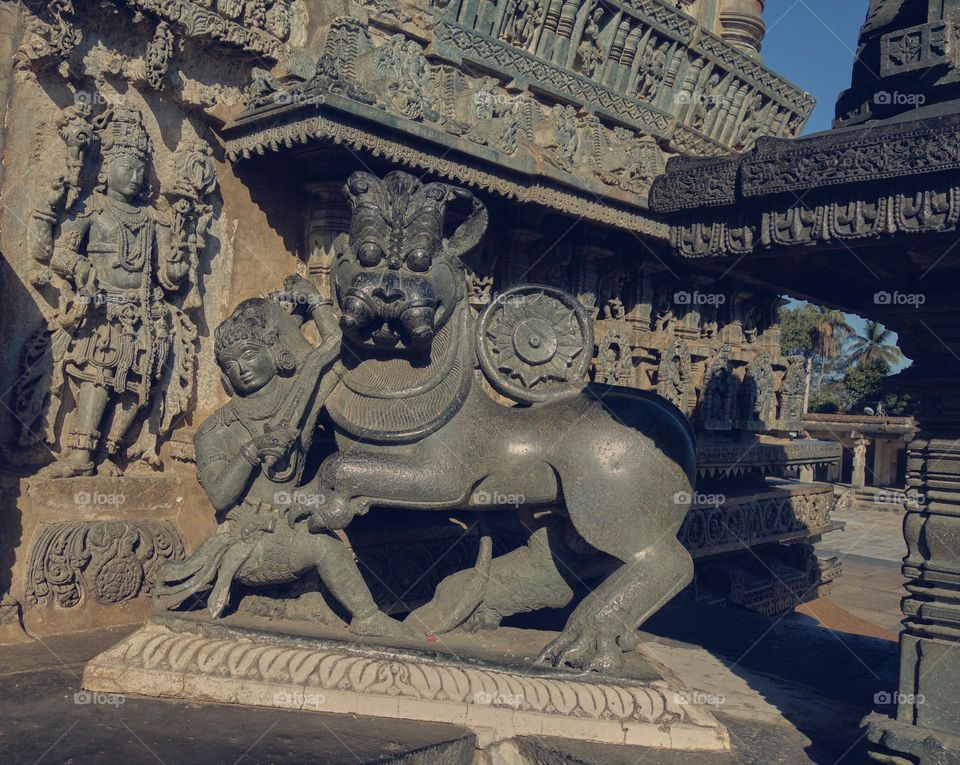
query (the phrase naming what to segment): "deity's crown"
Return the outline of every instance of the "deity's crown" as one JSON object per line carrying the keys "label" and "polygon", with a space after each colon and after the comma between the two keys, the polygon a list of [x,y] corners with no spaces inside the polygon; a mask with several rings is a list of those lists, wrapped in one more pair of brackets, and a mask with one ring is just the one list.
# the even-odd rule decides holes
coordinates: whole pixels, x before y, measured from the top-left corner
{"label": "deity's crown", "polygon": [[150,140],[145,128],[140,110],[136,107],[124,105],[116,105],[108,112],[100,129],[101,145],[101,150],[104,156],[112,156],[124,154],[131,154],[147,161],[150,151]]}

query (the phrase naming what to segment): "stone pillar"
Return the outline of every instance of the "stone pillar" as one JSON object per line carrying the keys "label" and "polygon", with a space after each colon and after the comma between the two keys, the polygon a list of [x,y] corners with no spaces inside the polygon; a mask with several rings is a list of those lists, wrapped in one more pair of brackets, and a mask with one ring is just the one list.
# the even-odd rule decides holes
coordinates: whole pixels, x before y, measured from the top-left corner
{"label": "stone pillar", "polygon": [[960,549],[960,355],[960,321],[953,296],[952,308],[937,315],[928,311],[912,330],[907,322],[897,327],[903,349],[916,363],[897,377],[901,387],[921,402],[918,420],[920,431],[908,447],[907,480],[904,527],[906,553],[902,570],[908,581],[905,586],[909,594],[901,602],[905,620],[900,642],[900,679],[895,718],[875,714],[867,718],[872,761],[889,765],[960,763]]}
{"label": "stone pillar", "polygon": [[872,470],[875,486],[888,487],[892,486],[893,480],[890,468],[890,455],[889,442],[879,438],[874,441],[874,452]]}
{"label": "stone pillar", "polygon": [[815,480],[813,466],[808,465],[804,465],[799,468],[799,480],[803,482],[810,483]]}
{"label": "stone pillar", "polygon": [[748,55],[758,57],[765,32],[765,26],[762,16],[765,0],[723,0],[718,16],[720,28],[719,32],[725,41]]}
{"label": "stone pillar", "polygon": [[867,450],[870,440],[859,434],[854,434],[853,461],[853,470],[851,482],[854,489],[864,489],[866,482],[866,460]]}

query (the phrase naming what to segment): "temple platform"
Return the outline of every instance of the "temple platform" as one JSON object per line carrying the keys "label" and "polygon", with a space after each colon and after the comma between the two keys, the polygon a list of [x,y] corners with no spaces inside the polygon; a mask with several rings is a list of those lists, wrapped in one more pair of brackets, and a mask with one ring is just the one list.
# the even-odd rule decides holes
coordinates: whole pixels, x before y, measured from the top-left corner
{"label": "temple platform", "polygon": [[[643,652],[652,666],[669,665],[671,672],[729,733],[729,751],[700,751],[631,747],[540,735],[517,736],[514,753],[500,751],[501,760],[481,759],[476,734],[462,724],[383,718],[363,710],[352,714],[164,698],[80,690],[85,663],[138,633],[128,627],[51,637],[25,645],[4,647],[0,658],[0,762],[11,765],[33,765],[37,760],[80,765],[158,760],[177,765],[260,762],[287,765],[304,763],[341,764],[466,765],[524,761],[506,759],[512,754],[552,765],[635,765],[638,761],[663,765],[799,765],[863,762],[864,731],[860,720],[873,709],[889,713],[890,707],[872,702],[896,689],[896,642],[825,629],[803,614],[775,618],[733,609],[696,605],[669,606],[647,624]],[[269,668],[276,654],[265,653],[259,663]],[[197,651],[191,659],[211,660],[211,654]]]}

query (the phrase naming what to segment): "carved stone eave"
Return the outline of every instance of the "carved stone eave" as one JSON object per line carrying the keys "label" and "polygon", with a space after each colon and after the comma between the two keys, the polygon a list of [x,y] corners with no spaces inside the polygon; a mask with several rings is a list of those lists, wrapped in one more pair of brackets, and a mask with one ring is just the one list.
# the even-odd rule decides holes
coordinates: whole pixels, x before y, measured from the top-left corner
{"label": "carved stone eave", "polygon": [[565,172],[520,147],[511,157],[467,140],[461,140],[427,124],[390,115],[382,110],[336,94],[324,93],[307,103],[249,111],[232,121],[224,130],[227,159],[232,162],[267,153],[281,153],[310,144],[331,144],[344,146],[351,150],[385,158],[409,169],[425,171],[518,201],[540,205],[566,214],[587,217],[600,223],[663,240],[667,240],[668,228],[644,212],[646,202],[642,196],[592,183],[586,179]]}
{"label": "carved stone eave", "polygon": [[659,213],[731,206],[783,193],[797,193],[825,187],[892,180],[960,169],[960,145],[956,140],[960,127],[959,112],[862,128],[836,130],[799,139],[760,138],[754,148],[745,154],[721,158],[677,157],[669,160],[666,172],[655,181],[650,192],[650,208]]}
{"label": "carved stone eave", "polygon": [[849,250],[853,246],[910,246],[921,243],[916,235],[929,237],[955,232],[960,219],[960,112],[833,131],[797,140],[760,139],[754,149],[745,155],[722,158],[679,158],[669,161],[666,173],[654,181],[649,194],[651,211],[668,216],[674,253],[687,258],[739,257],[755,254],[779,255],[816,248]]}
{"label": "carved stone eave", "polygon": [[842,446],[836,442],[811,439],[738,441],[732,443],[701,441],[697,447],[697,463],[698,475],[703,478],[735,476],[754,471],[765,473],[776,473],[788,468],[828,465],[840,461],[842,454]]}

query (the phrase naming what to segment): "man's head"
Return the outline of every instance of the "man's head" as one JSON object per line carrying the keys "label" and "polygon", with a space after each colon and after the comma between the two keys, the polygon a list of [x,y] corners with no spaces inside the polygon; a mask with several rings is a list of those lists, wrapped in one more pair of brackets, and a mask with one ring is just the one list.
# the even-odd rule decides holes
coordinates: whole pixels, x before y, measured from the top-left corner
{"label": "man's head", "polygon": [[103,165],[101,171],[101,180],[110,195],[129,201],[133,199],[142,189],[144,182],[147,162],[150,152],[150,140],[143,123],[141,112],[135,107],[121,104],[112,107],[104,116],[100,127],[101,149],[103,156]]}
{"label": "man's head", "polygon": [[105,160],[104,167],[104,179],[109,193],[130,201],[136,197],[143,187],[146,164],[143,159],[133,154],[122,153],[112,155]]}
{"label": "man's head", "polygon": [[261,297],[243,301],[217,329],[215,335],[215,354],[217,362],[233,392],[244,395],[256,392],[265,386],[279,373],[287,374],[295,369],[296,361],[291,351],[285,348],[272,317],[273,312],[280,310],[273,301]]}

